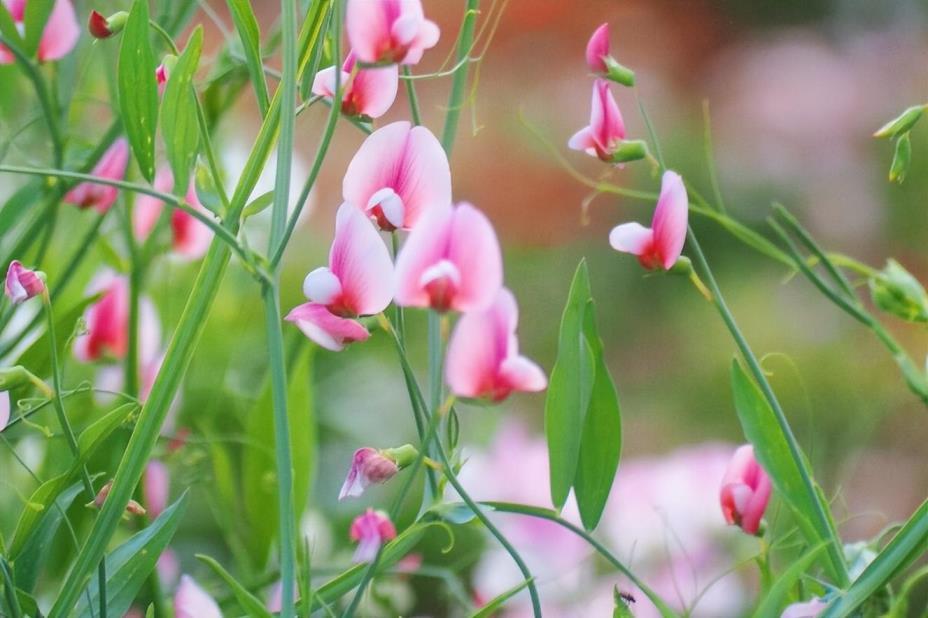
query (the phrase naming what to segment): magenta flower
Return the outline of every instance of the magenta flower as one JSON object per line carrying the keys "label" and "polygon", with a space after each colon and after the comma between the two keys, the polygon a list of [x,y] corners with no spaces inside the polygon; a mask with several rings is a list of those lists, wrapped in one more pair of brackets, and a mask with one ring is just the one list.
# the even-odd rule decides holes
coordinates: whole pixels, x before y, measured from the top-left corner
{"label": "magenta flower", "polygon": [[745,444],[736,450],[722,480],[720,498],[723,514],[727,523],[741,527],[743,531],[749,534],[757,534],[772,491],[771,481],[754,456],[753,446]]}
{"label": "magenta flower", "polygon": [[472,398],[484,398],[495,402],[502,401],[514,391],[535,392],[544,390],[547,385],[546,375],[538,365],[526,357],[519,354],[516,332],[518,320],[518,311],[515,298],[508,289],[502,287],[493,303],[484,310],[464,314],[458,322],[450,340],[446,361],[446,380],[452,392],[458,396]]}
{"label": "magenta flower", "polygon": [[155,73],[158,91],[159,96],[163,96],[169,76],[169,69],[166,62],[162,61],[156,69]]}
{"label": "magenta flower", "polygon": [[289,321],[294,322],[307,337],[326,349],[339,352],[348,343],[366,340],[369,336],[367,329],[352,317],[381,313],[390,303],[392,292],[393,266],[387,249],[376,230],[359,209],[345,202],[337,211],[335,236],[329,253],[329,266],[315,269],[304,280],[303,291],[310,302],[295,307],[285,318]]}
{"label": "magenta flower", "polygon": [[[81,208],[93,207],[100,212],[106,212],[116,200],[119,191],[116,187],[88,182],[83,182],[74,187],[64,196],[63,202],[76,205]],[[129,155],[128,143],[124,138],[120,138],[107,150],[93,170],[93,175],[99,177],[110,180],[122,180],[125,176]]]}
{"label": "magenta flower", "polygon": [[435,46],[441,33],[435,23],[425,18],[420,0],[348,0],[345,21],[347,34],[350,44],[361,61],[367,63],[395,63],[413,65],[419,62],[425,50]]}
{"label": "magenta flower", "polygon": [[175,618],[222,618],[221,610],[215,600],[188,575],[182,575],[174,597],[174,606]]}
{"label": "magenta flower", "polygon": [[339,495],[339,500],[349,497],[360,497],[366,488],[373,484],[383,484],[395,476],[399,470],[397,463],[377,449],[365,447],[357,450],[353,456],[352,463]]}
{"label": "magenta flower", "polygon": [[609,35],[609,27],[608,23],[603,23],[594,31],[589,40],[586,49],[586,62],[591,71],[596,74],[604,74],[608,72],[608,68],[606,64],[605,59],[609,57],[610,52]]}
{"label": "magenta flower", "polygon": [[19,304],[44,292],[46,287],[44,281],[35,271],[24,268],[18,260],[13,260],[8,267],[5,283],[5,292],[12,304]]}
{"label": "magenta flower", "polygon": [[367,137],[349,164],[343,182],[343,199],[360,208],[376,221],[381,230],[411,229],[429,208],[451,205],[451,178],[448,160],[439,142],[427,128],[400,121],[384,126]]}
{"label": "magenta flower", "polygon": [[809,601],[805,602],[794,603],[786,607],[779,618],[816,618],[827,608],[827,603],[818,598],[814,598]]}
{"label": "magenta flower", "polygon": [[662,268],[667,271],[676,263],[680,256],[686,239],[688,215],[688,199],[684,182],[679,174],[668,170],[663,173],[661,190],[652,221],[652,228],[647,228],[635,222],[622,224],[616,227],[610,232],[609,239],[611,245],[615,250],[636,255],[641,265],[647,269]]}
{"label": "magenta flower", "polygon": [[11,405],[10,396],[8,391],[2,391],[0,394],[0,431],[2,431],[8,424],[11,414]]}
{"label": "magenta flower", "polygon": [[166,465],[159,460],[152,460],[147,463],[143,478],[143,487],[144,505],[152,520],[159,516],[167,506],[170,490],[170,476]]}
{"label": "magenta flower", "polygon": [[126,277],[109,272],[105,272],[94,279],[89,288],[91,294],[102,293],[101,297],[86,310],[84,316],[87,332],[76,339],[74,346],[74,355],[81,362],[91,362],[107,357],[119,359],[124,357],[128,347],[129,285]]}
{"label": "magenta flower", "polygon": [[354,562],[367,562],[374,559],[382,544],[396,537],[397,533],[394,525],[386,513],[368,508],[366,512],[356,517],[350,526],[350,539],[359,543],[353,558]]}
{"label": "magenta flower", "polygon": [[582,151],[605,162],[613,162],[613,156],[619,149],[626,136],[626,131],[621,113],[609,86],[608,82],[602,79],[596,79],[593,84],[591,107],[590,124],[573,135],[568,142],[568,146],[572,149]]}
{"label": "magenta flower", "polygon": [[[60,59],[72,51],[76,44],[81,30],[71,0],[56,0],[53,8],[49,16],[39,42],[36,57],[41,63]],[[26,8],[28,0],[3,0],[17,28],[23,28]],[[12,64],[16,59],[6,46],[0,45],[0,64]],[[40,0],[31,0],[37,2]]]}
{"label": "magenta flower", "polygon": [[[349,116],[359,115],[371,118],[377,118],[385,114],[393,104],[397,93],[399,77],[397,64],[379,68],[360,68],[351,76],[356,64],[356,54],[350,51],[341,68],[340,84],[343,89],[342,112]],[[313,83],[312,92],[331,100],[335,98],[336,76],[336,67],[332,66],[318,72]]]}
{"label": "magenta flower", "polygon": [[462,203],[456,207],[433,207],[427,212],[410,234],[396,262],[396,303],[402,306],[430,307],[439,311],[451,309],[463,312],[485,309],[495,299],[502,285],[503,273],[500,247],[492,225],[483,213],[468,203]]}
{"label": "magenta flower", "polygon": [[[213,236],[209,228],[190,214],[179,209],[172,209],[170,216],[170,223],[172,234],[172,247],[175,254],[189,260],[199,259],[206,253]],[[151,195],[138,195],[133,212],[133,229],[137,240],[146,240],[160,218],[164,203]],[[169,168],[161,167],[156,174],[153,185],[156,190],[167,193],[172,192],[174,185],[173,176]],[[209,215],[209,213],[199,200],[195,188],[195,180],[191,179],[185,198],[186,202],[195,209]]]}

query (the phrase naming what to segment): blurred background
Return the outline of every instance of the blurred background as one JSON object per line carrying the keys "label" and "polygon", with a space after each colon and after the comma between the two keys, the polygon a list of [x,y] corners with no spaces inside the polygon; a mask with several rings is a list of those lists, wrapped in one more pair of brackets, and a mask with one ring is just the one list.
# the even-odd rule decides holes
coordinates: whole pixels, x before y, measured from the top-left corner
{"label": "blurred background", "polygon": [[[753,598],[755,542],[724,526],[717,502],[718,483],[734,446],[744,441],[729,393],[728,366],[736,348],[712,308],[682,277],[648,276],[632,258],[609,249],[607,231],[621,221],[650,221],[651,205],[591,192],[563,169],[554,152],[529,131],[528,123],[585,176],[654,192],[660,184],[644,163],[608,171],[600,161],[566,149],[567,137],[588,122],[591,84],[582,54],[588,37],[601,22],[611,23],[613,55],[637,73],[637,90],[613,87],[631,138],[647,138],[636,95],[652,117],[668,165],[711,195],[705,144],[705,104],[725,203],[730,214],[771,238],[765,220],[775,199],[794,211],[824,245],[880,268],[891,255],[923,281],[928,279],[928,131],[919,125],[913,133],[913,166],[903,186],[886,182],[893,147],[870,134],[906,107],[928,98],[928,7],[918,0],[751,0],[499,0],[482,2],[470,91],[451,162],[455,198],[472,202],[489,214],[504,246],[507,284],[519,300],[522,351],[550,371],[556,353],[557,327],[571,276],[580,257],[588,258],[600,327],[622,405],[624,441],[619,477],[600,535],[656,588],[697,616],[739,615]],[[907,390],[889,354],[872,335],[820,296],[809,283],[749,249],[708,220],[691,216],[726,298],[760,357],[830,499],[846,541],[869,540],[889,523],[906,518],[928,494],[928,427],[925,406]],[[199,551],[236,565],[215,499],[215,444],[223,445],[235,467],[248,446],[241,437],[258,402],[265,369],[262,311],[251,278],[233,262],[177,403],[174,427],[192,430],[186,447],[169,458],[173,496],[191,486],[194,500],[173,546],[180,566],[222,591],[193,557]],[[347,524],[367,505],[388,509],[396,484],[370,490],[361,500],[335,500],[354,448],[395,446],[415,438],[404,387],[386,336],[336,354],[316,350],[311,355],[312,487],[304,523],[320,573],[336,572],[348,562]],[[542,426],[544,395],[519,395],[494,408],[459,408],[467,485],[479,496],[549,506]],[[519,580],[507,557],[472,528],[461,529],[451,554],[440,553],[447,539],[438,533],[420,551],[432,574],[378,582],[368,615],[456,615],[467,600],[487,600]],[[548,528],[500,515],[500,521],[531,556],[551,616],[610,616],[612,587],[633,588],[590,557],[588,548]],[[283,310],[302,302],[301,280],[309,270],[325,263],[345,167],[365,136],[349,123],[340,122],[309,208],[284,258]],[[72,125],[74,142],[91,144],[108,121],[115,46],[81,39]],[[42,126],[22,126],[35,112],[27,84],[11,68],[0,66],[0,129],[6,163],[47,164]],[[259,128],[255,100],[247,89],[217,127],[215,140],[232,185]],[[168,258],[157,263],[146,291],[158,308],[165,343],[178,318],[198,267]],[[441,25],[442,39],[414,70],[427,74],[446,65],[462,15],[462,2],[423,0],[426,15]],[[318,144],[327,109],[318,106],[298,118],[293,196],[298,192]],[[440,132],[450,84],[445,78],[416,81],[426,126]],[[223,2],[203,4],[192,20],[206,27],[209,54],[217,54],[232,23]],[[76,240],[65,230],[85,228],[84,213],[62,206],[63,224],[46,269],[52,279]],[[20,426],[10,439],[24,460],[41,469],[46,444],[37,432]],[[920,364],[928,349],[925,329],[889,319],[885,322]],[[102,247],[61,302],[75,303],[110,251]],[[425,321],[416,316],[409,327],[413,357],[425,371]],[[25,473],[2,451],[2,483],[28,488]],[[263,33],[272,30],[278,16],[276,3],[255,2]],[[2,530],[11,530],[21,504],[13,495],[0,504]],[[96,369],[68,360],[67,380],[94,379]],[[403,88],[390,112],[377,125],[409,117]],[[0,180],[0,197],[12,194],[22,180],[5,174]],[[266,220],[249,223],[248,237],[259,244]],[[308,347],[288,324],[291,349]],[[127,8],[127,2],[99,2],[98,10]],[[640,594],[635,615],[651,615]],[[270,173],[255,194],[272,189]],[[82,20],[90,5],[76,3]],[[448,571],[465,576],[448,584]],[[87,398],[87,419],[97,404]],[[416,515],[412,504],[401,525]],[[253,567],[255,581],[268,571]]]}

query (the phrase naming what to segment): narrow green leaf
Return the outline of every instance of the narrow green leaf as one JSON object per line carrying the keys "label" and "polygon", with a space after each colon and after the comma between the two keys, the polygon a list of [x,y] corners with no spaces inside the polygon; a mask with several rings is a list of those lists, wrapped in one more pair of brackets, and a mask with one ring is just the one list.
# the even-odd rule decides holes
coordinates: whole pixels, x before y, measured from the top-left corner
{"label": "narrow green leaf", "polygon": [[495,612],[503,607],[507,601],[526,588],[535,578],[532,578],[521,582],[492,599],[477,611],[472,614],[471,618],[490,618]]}
{"label": "narrow green leaf", "polygon": [[75,483],[59,494],[52,505],[42,511],[40,518],[23,544],[21,550],[14,560],[14,579],[17,587],[27,592],[33,591],[41,568],[47,559],[57,532],[64,519],[64,514],[82,489],[82,483]]}
{"label": "narrow green leaf", "polygon": [[205,555],[197,554],[196,558],[208,565],[228,586],[235,597],[242,610],[251,618],[271,618],[272,614],[265,607],[264,603],[249,591],[240,583],[223,567],[214,559]]}
{"label": "narrow green leaf", "polygon": [[4,2],[0,2],[0,36],[16,45],[22,46],[23,42],[22,38],[10,13],[9,10]]}
{"label": "narrow green leaf", "polygon": [[149,182],[153,182],[155,163],[155,135],[157,122],[158,104],[157,84],[155,74],[156,67],[149,37],[149,16],[147,0],[134,0],[122,37],[117,68],[117,90],[120,110],[127,137],[142,174]]}
{"label": "narrow green leaf", "polygon": [[41,179],[33,179],[22,187],[7,200],[0,212],[0,237],[6,238],[6,235],[32,207],[41,193],[42,182]]}
{"label": "narrow green leaf", "polygon": [[117,407],[89,425],[78,437],[78,445],[81,453],[88,452],[105,439],[117,428],[125,422],[133,411],[139,407],[135,402],[130,402]]}
{"label": "narrow green leaf", "polygon": [[262,116],[266,115],[269,107],[269,96],[262,63],[259,26],[248,0],[227,0],[232,18],[242,43],[249,75],[251,80]]}
{"label": "narrow green leaf", "polygon": [[268,191],[253,199],[244,209],[242,216],[246,219],[263,211],[273,203],[274,191]]}
{"label": "narrow green leaf", "polygon": [[24,29],[23,49],[30,58],[36,55],[42,35],[49,17],[56,3],[50,0],[43,2],[25,2],[23,21]]}
{"label": "narrow green leaf", "polygon": [[826,544],[821,544],[808,551],[800,558],[792,563],[783,573],[779,574],[770,589],[753,614],[757,618],[778,618],[786,603],[789,594],[799,580],[801,576],[807,572],[815,561],[826,548]]}
{"label": "narrow green leaf", "polygon": [[611,490],[620,459],[622,439],[621,416],[617,392],[604,358],[603,345],[597,330],[594,304],[591,299],[586,306],[584,320],[584,337],[593,357],[593,384],[581,440],[574,489],[583,525],[588,530],[594,530],[601,517]]}
{"label": "narrow green leaf", "polygon": [[174,191],[178,196],[186,194],[199,145],[199,132],[196,109],[196,94],[193,88],[193,78],[198,65],[202,46],[203,34],[202,26],[198,26],[192,33],[184,50],[169,77],[165,90],[161,108],[161,123],[165,152],[174,176]]}

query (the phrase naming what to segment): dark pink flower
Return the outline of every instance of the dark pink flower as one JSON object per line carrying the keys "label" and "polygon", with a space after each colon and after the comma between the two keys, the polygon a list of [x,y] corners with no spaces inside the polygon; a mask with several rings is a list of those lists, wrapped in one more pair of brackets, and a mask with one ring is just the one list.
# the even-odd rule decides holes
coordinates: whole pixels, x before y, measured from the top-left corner
{"label": "dark pink flower", "polygon": [[[377,119],[387,112],[394,102],[397,93],[399,77],[397,64],[379,68],[360,68],[351,76],[357,62],[354,52],[349,52],[341,70],[340,83],[343,90],[343,96],[341,108],[346,115],[359,115]],[[336,81],[336,67],[332,66],[317,72],[313,84],[312,93],[334,100]]]}
{"label": "dark pink flower", "polygon": [[591,36],[586,47],[586,61],[588,66],[593,73],[600,74],[605,74],[608,70],[605,60],[609,55],[609,27],[608,23],[603,23],[594,32]]}
{"label": "dark pink flower", "polygon": [[128,345],[129,285],[126,277],[105,272],[95,278],[89,287],[89,292],[93,294],[102,293],[99,299],[86,310],[84,316],[87,332],[77,338],[74,344],[74,356],[81,362],[91,362],[107,357],[119,359],[125,356]]}
{"label": "dark pink flower", "polygon": [[[116,187],[88,182],[83,182],[74,187],[64,196],[63,202],[76,205],[81,208],[93,207],[100,212],[106,212],[116,200],[119,191]],[[128,143],[124,138],[120,138],[107,150],[93,170],[93,175],[99,177],[110,180],[122,180],[125,176],[129,155]]]}
{"label": "dark pink flower", "polygon": [[668,271],[679,259],[686,239],[688,216],[688,199],[685,185],[679,174],[669,170],[664,172],[661,191],[653,217],[651,229],[634,222],[622,224],[612,230],[609,237],[610,244],[615,250],[636,255],[643,266],[648,269],[662,268]]}
{"label": "dark pink flower", "polygon": [[348,474],[339,494],[339,500],[349,497],[356,497],[361,496],[366,488],[373,484],[383,484],[398,474],[399,468],[395,460],[376,449],[368,447],[358,449],[354,454]]}
{"label": "dark pink flower", "polygon": [[158,91],[159,96],[163,96],[169,76],[169,69],[167,63],[163,61],[156,69],[155,73]]}
{"label": "dark pink flower", "polygon": [[[75,46],[80,35],[80,28],[71,0],[55,0],[55,4],[49,16],[39,42],[36,57],[41,63],[60,59],[72,51]],[[13,19],[14,23],[17,27],[23,27],[26,7],[28,1],[39,2],[39,0],[3,0]],[[4,46],[0,44],[0,64],[12,64],[15,60],[13,54]],[[47,3],[48,0],[40,0]]]}
{"label": "dark pink flower", "polygon": [[[185,259],[194,260],[201,258],[206,252],[213,236],[210,229],[187,212],[174,208],[170,214],[170,225],[172,233],[172,248],[175,254]],[[137,240],[145,240],[154,228],[160,217],[164,206],[163,202],[153,196],[142,194],[136,200],[133,212],[133,229]],[[174,187],[173,175],[168,167],[162,167],[157,170],[153,185],[156,190],[167,193],[171,193]],[[191,178],[185,198],[186,203],[205,214],[211,213],[202,205],[196,193],[194,180]]]}
{"label": "dark pink flower", "polygon": [[174,599],[174,606],[175,618],[222,618],[221,610],[215,600],[188,575],[182,575]]}
{"label": "dark pink flower", "polygon": [[363,63],[395,63],[411,65],[419,62],[425,49],[433,47],[439,39],[440,31],[435,23],[425,18],[420,0],[348,0],[345,21],[349,43]]}
{"label": "dark pink flower", "polygon": [[722,480],[720,498],[723,514],[727,523],[731,525],[737,525],[749,534],[757,534],[772,491],[771,481],[754,456],[753,446],[745,444],[736,450]]}
{"label": "dark pink flower", "polygon": [[41,277],[34,271],[23,267],[21,263],[17,260],[13,260],[10,264],[7,273],[5,283],[5,292],[7,296],[13,304],[18,304],[43,293],[45,289],[45,284]]}
{"label": "dark pink flower", "polygon": [[382,544],[396,537],[397,533],[394,525],[386,513],[369,508],[366,512],[356,517],[350,526],[350,539],[359,543],[353,558],[355,562],[368,562],[374,558]]}
{"label": "dark pink flower", "polygon": [[612,157],[622,144],[626,136],[626,131],[621,113],[609,86],[608,82],[602,79],[595,79],[592,92],[590,124],[573,135],[567,145],[572,149],[585,152],[606,162],[612,162]]}

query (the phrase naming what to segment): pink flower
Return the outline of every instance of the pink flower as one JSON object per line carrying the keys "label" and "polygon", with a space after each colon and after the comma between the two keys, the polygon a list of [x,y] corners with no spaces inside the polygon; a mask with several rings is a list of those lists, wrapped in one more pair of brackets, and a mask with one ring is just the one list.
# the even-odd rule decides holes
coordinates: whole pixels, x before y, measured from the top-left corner
{"label": "pink flower", "polygon": [[169,76],[169,69],[166,62],[163,61],[156,69],[156,77],[158,92],[159,96],[163,96]]}
{"label": "pink flower", "polygon": [[609,27],[608,23],[603,23],[594,32],[590,38],[586,48],[586,63],[593,73],[604,74],[608,71],[605,60],[609,55]]}
{"label": "pink flower", "polygon": [[[118,192],[116,187],[88,182],[83,182],[74,187],[64,196],[63,202],[76,205],[81,208],[93,207],[100,212],[106,212],[116,200]],[[128,143],[124,138],[120,138],[107,150],[93,170],[93,175],[102,178],[112,180],[122,180],[125,176],[129,153]]]}
{"label": "pink flower", "polygon": [[792,604],[786,607],[780,618],[816,618],[828,605],[820,599],[815,598],[809,601]]}
{"label": "pink flower", "polygon": [[593,84],[591,107],[590,124],[573,135],[568,142],[568,146],[572,149],[582,151],[605,162],[612,162],[612,158],[621,145],[626,136],[626,131],[621,113],[609,86],[608,82],[602,79],[596,79]]}
{"label": "pink flower", "polygon": [[[193,260],[201,258],[207,250],[212,239],[212,233],[208,227],[186,212],[175,208],[170,214],[170,223],[172,234],[172,245],[174,253],[183,258]],[[164,203],[153,196],[142,194],[136,200],[133,212],[133,229],[137,240],[145,240],[154,228],[160,218]],[[153,185],[156,190],[167,193],[172,192],[174,185],[173,176],[169,168],[163,166],[157,172]],[[195,181],[191,178],[185,198],[186,202],[195,209],[209,215],[209,213],[199,200],[195,188]]]}
{"label": "pink flower", "polygon": [[381,313],[390,303],[392,292],[393,267],[388,251],[376,230],[359,209],[345,202],[337,211],[335,236],[329,253],[329,266],[317,268],[308,274],[304,281],[303,292],[310,301],[291,310],[285,319],[295,323],[306,336],[324,348],[338,352],[348,343],[367,340],[370,332],[352,317]]}
{"label": "pink flower", "polygon": [[[73,6],[69,0],[57,0],[49,16],[40,39],[36,55],[37,59],[41,62],[58,60],[72,51],[76,44],[80,34],[80,27]],[[19,28],[23,27],[26,7],[28,0],[3,0],[13,19],[15,25]],[[13,54],[4,46],[0,44],[0,64],[12,64],[15,60]]]}
{"label": "pink flower", "polygon": [[662,268],[668,271],[680,257],[687,233],[688,209],[688,199],[683,179],[676,173],[668,170],[663,173],[661,191],[653,217],[651,229],[636,223],[626,223],[613,228],[608,239],[615,250],[636,255],[642,266],[648,269]]}
{"label": "pink flower", "polygon": [[398,474],[399,468],[395,460],[387,456],[377,449],[365,447],[357,450],[353,456],[352,463],[339,495],[339,500],[349,497],[357,497],[362,495],[364,490],[371,484],[383,484]]}
{"label": "pink flower", "polygon": [[412,229],[428,208],[447,206],[451,204],[451,178],[448,160],[439,142],[427,128],[420,126],[413,127],[409,122],[401,121],[384,126],[367,137],[349,164],[343,182],[343,199],[363,210],[376,221],[381,230]]}
{"label": "pink flower", "polygon": [[395,298],[398,305],[405,306],[430,307],[439,311],[451,309],[463,312],[484,309],[496,298],[502,285],[502,260],[500,247],[492,225],[484,214],[468,203],[463,203],[454,208],[436,207],[429,210],[410,234],[396,262],[396,287]]}
{"label": "pink flower", "polygon": [[8,391],[2,391],[0,394],[0,431],[2,431],[8,424],[11,414],[11,405],[10,396]]}
{"label": "pink flower", "polygon": [[754,457],[753,446],[745,445],[736,450],[722,480],[720,498],[722,509],[726,522],[731,525],[738,525],[748,534],[757,534],[771,493],[771,481]]}
{"label": "pink flower", "polygon": [[162,461],[152,459],[146,466],[143,479],[143,487],[144,503],[147,511],[152,519],[156,518],[163,512],[167,505],[170,491],[169,485],[170,477],[167,467]]}
{"label": "pink flower", "polygon": [[347,35],[351,46],[356,52],[360,61],[368,63],[397,63],[410,65],[419,63],[425,49],[433,47],[439,39],[440,31],[435,23],[425,18],[420,0],[348,0],[345,19]]}
{"label": "pink flower", "polygon": [[24,268],[18,260],[13,260],[9,266],[5,282],[5,292],[7,296],[13,304],[18,304],[43,293],[45,289],[45,283],[35,271]]}
{"label": "pink flower", "polygon": [[[360,115],[372,118],[378,118],[387,112],[393,103],[397,94],[399,77],[397,65],[368,69],[360,68],[351,76],[356,63],[356,55],[350,51],[341,69],[340,85],[343,89],[342,112],[348,115]],[[336,67],[332,66],[318,72],[314,80],[312,92],[332,100],[335,96],[335,75]]]}
{"label": "pink flower", "polygon": [[156,563],[156,569],[162,586],[168,589],[173,588],[177,582],[180,575],[180,563],[175,551],[170,548],[166,548],[160,555]]}
{"label": "pink flower", "polygon": [[546,389],[547,381],[544,371],[530,359],[519,354],[516,334],[518,311],[515,298],[508,289],[502,287],[493,303],[484,310],[464,314],[459,320],[451,337],[446,362],[446,381],[456,396],[475,398],[486,398],[497,402],[507,398],[512,391],[536,392]]}
{"label": "pink flower", "polygon": [[394,525],[386,513],[368,508],[366,512],[356,517],[350,526],[350,539],[359,543],[353,558],[354,562],[367,562],[374,559],[382,544],[396,537],[397,533]]}
{"label": "pink flower", "polygon": [[75,357],[82,362],[92,362],[107,356],[118,359],[125,357],[128,345],[129,285],[126,278],[106,271],[95,278],[89,287],[90,294],[102,293],[101,297],[87,309],[84,315],[87,332],[76,339],[74,346]]}
{"label": "pink flower", "polygon": [[188,575],[182,575],[174,599],[174,606],[175,618],[223,618],[219,607],[213,598],[206,592]]}

